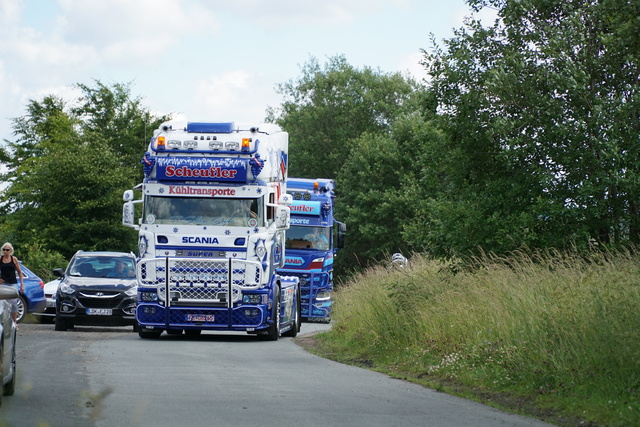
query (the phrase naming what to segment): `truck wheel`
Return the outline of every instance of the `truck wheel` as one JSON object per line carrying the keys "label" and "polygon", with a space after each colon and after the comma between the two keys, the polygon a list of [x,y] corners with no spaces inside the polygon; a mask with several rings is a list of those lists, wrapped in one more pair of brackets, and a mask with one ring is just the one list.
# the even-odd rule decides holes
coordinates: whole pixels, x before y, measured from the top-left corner
{"label": "truck wheel", "polygon": [[280,287],[277,285],[274,293],[273,314],[272,318],[274,322],[268,327],[266,335],[259,335],[262,339],[270,341],[276,341],[279,339],[280,331],[281,302],[280,301],[281,298]]}
{"label": "truck wheel", "polygon": [[296,303],[294,315],[294,319],[293,324],[291,329],[282,335],[295,338],[300,330],[301,328],[301,311],[300,292],[299,288],[296,293]]}
{"label": "truck wheel", "polygon": [[163,331],[151,330],[144,328],[139,328],[139,329],[138,333],[140,338],[147,339],[155,339],[159,338]]}

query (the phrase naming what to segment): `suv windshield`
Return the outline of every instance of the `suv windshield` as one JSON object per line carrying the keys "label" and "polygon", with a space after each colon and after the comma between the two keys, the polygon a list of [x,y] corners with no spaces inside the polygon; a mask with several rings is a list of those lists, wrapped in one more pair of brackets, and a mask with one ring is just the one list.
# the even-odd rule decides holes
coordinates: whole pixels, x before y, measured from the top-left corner
{"label": "suv windshield", "polygon": [[180,224],[260,227],[264,226],[263,199],[217,198],[195,198],[146,196],[144,206],[144,222],[148,224]]}
{"label": "suv windshield", "polygon": [[94,257],[77,257],[69,267],[69,275],[77,277],[103,277],[126,278],[136,278],[135,267],[135,262],[133,258],[105,256],[96,256]]}

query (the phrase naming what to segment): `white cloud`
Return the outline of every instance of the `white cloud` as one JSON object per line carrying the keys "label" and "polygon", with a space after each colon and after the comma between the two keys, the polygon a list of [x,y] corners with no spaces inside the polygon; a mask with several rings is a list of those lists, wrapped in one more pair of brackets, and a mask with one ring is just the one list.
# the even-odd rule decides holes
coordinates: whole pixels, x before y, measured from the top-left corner
{"label": "white cloud", "polygon": [[424,56],[421,52],[417,52],[413,54],[408,56],[407,56],[398,64],[397,68],[400,72],[404,73],[406,72],[418,81],[421,82],[428,77],[427,71],[424,66],[419,63],[424,60]]}
{"label": "white cloud", "polygon": [[195,89],[192,102],[187,113],[189,120],[205,120],[247,122],[258,122],[264,120],[266,105],[264,100],[277,99],[270,85],[266,85],[261,81],[263,77],[258,74],[253,74],[245,70],[236,70],[228,72],[210,76],[195,83]]}
{"label": "white cloud", "polygon": [[273,30],[283,30],[293,27],[312,27],[343,24],[352,22],[360,16],[374,14],[386,9],[391,9],[395,7],[408,8],[407,0],[336,0],[314,1],[286,0],[242,0],[238,1],[216,0],[209,2],[211,9],[230,12],[235,14],[240,13],[245,17],[250,27],[255,25]]}
{"label": "white cloud", "polygon": [[130,65],[145,64],[156,60],[158,55],[169,51],[187,37],[206,37],[215,35],[219,29],[219,22],[213,13],[200,2],[173,0],[65,0],[60,2],[62,15],[58,21],[56,31],[63,40],[75,41],[81,45],[90,46],[97,51],[105,63],[117,63]]}
{"label": "white cloud", "polygon": [[22,1],[10,0],[0,0],[0,22],[5,29],[8,26],[13,26],[19,19],[22,9],[21,5]]}

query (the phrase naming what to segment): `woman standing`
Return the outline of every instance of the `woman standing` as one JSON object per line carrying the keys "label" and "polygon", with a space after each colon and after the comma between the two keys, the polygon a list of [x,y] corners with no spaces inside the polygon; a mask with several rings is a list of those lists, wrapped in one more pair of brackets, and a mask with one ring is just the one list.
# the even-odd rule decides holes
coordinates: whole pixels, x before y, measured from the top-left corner
{"label": "woman standing", "polygon": [[[0,259],[0,276],[3,285],[12,286],[21,293],[24,293],[24,288],[23,275],[17,258],[13,256],[14,249],[11,244],[7,242],[2,245],[2,255]],[[18,316],[18,306],[17,299],[13,299],[11,302],[11,309],[12,317],[15,323]],[[18,286],[18,277],[20,281],[20,286]]]}

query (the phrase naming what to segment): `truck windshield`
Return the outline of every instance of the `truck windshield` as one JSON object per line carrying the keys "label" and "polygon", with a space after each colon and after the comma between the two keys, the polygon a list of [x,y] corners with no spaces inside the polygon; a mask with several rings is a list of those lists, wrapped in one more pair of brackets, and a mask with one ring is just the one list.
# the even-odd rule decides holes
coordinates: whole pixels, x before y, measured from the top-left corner
{"label": "truck windshield", "polygon": [[328,250],[330,247],[331,231],[331,227],[322,227],[300,226],[291,225],[289,229],[286,232],[286,238],[285,249],[305,249]]}
{"label": "truck windshield", "polygon": [[250,227],[264,227],[264,211],[262,199],[218,198],[197,198],[146,196],[144,204],[144,224],[181,224]]}

